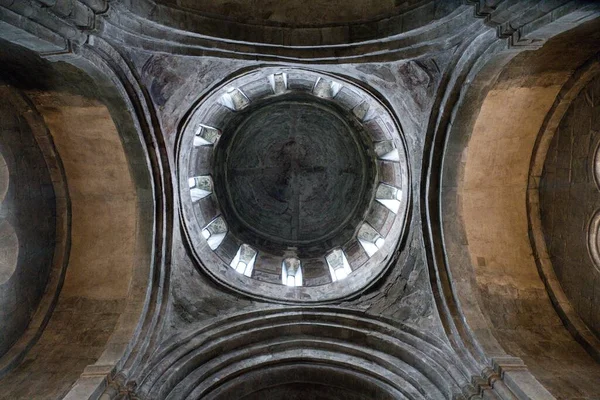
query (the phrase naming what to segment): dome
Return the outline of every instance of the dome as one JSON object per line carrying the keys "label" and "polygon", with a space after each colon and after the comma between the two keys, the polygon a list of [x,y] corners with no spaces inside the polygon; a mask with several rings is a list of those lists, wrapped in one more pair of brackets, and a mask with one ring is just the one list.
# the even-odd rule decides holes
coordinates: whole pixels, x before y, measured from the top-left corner
{"label": "dome", "polygon": [[190,113],[181,133],[179,142],[180,198],[186,235],[199,267],[222,284],[251,296],[289,302],[325,302],[351,296],[365,289],[383,273],[393,258],[405,225],[409,186],[405,147],[398,123],[387,107],[366,90],[340,77],[300,69],[264,68],[243,74],[214,88]]}

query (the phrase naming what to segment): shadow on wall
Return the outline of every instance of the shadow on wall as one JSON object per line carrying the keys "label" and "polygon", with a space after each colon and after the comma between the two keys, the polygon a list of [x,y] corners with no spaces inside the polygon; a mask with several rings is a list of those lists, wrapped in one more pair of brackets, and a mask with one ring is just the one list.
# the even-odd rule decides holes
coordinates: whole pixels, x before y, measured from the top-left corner
{"label": "shadow on wall", "polygon": [[[8,221],[0,221],[0,287],[6,283],[12,276],[16,268],[18,253],[18,239],[14,230]],[[0,154],[0,207],[2,207],[2,203],[8,190],[9,182],[9,174],[6,162]]]}
{"label": "shadow on wall", "polygon": [[[600,338],[600,265],[592,258],[592,254],[598,254],[598,224],[593,224],[594,220],[598,221],[598,209],[600,209],[600,192],[597,185],[595,170],[600,134],[600,74],[584,87],[572,102],[554,134],[547,153],[539,190],[540,209],[543,228],[548,254],[557,278],[570,302],[587,326]],[[591,240],[590,247],[588,253],[587,243]]]}
{"label": "shadow on wall", "polygon": [[19,242],[16,233],[8,221],[0,221],[0,286],[4,285],[13,275],[16,269],[19,250]]}
{"label": "shadow on wall", "polygon": [[[413,1],[409,2],[394,0],[313,0],[308,8],[303,0],[290,0],[283,2],[276,0],[190,0],[178,0],[175,5],[208,15],[212,15],[222,18],[234,19],[243,22],[272,22],[293,25],[316,25],[337,24],[375,19],[382,19],[408,9],[417,9],[421,6],[431,6],[430,1]],[[174,0],[159,0],[155,2],[167,5],[172,4]]]}

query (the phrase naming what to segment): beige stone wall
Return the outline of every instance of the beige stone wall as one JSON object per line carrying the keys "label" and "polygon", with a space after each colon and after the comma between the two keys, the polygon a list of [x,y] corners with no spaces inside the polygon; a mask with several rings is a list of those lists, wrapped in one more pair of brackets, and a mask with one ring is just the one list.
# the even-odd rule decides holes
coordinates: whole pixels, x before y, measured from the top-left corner
{"label": "beige stone wall", "polygon": [[490,91],[483,104],[473,130],[467,151],[462,194],[462,211],[469,250],[481,301],[494,335],[509,354],[522,358],[536,377],[558,398],[591,398],[597,394],[597,386],[600,382],[600,368],[566,330],[551,303],[537,269],[529,238],[526,199],[528,175],[532,151],[543,120],[568,74],[559,79],[555,74],[525,83],[517,80],[505,82]]}
{"label": "beige stone wall", "polygon": [[58,151],[62,158],[69,187],[73,214],[70,262],[62,296],[83,297],[96,300],[122,299],[127,296],[130,281],[135,241],[136,217],[136,194],[118,132],[105,106],[76,96],[60,99],[65,103],[56,107],[44,96],[36,98],[40,103],[39,108],[52,134]]}
{"label": "beige stone wall", "polygon": [[72,245],[66,277],[59,301],[49,323],[38,342],[28,354],[21,365],[0,381],[0,399],[61,399],[70,389],[87,365],[94,364],[102,354],[126,306],[135,259],[136,227],[138,218],[136,193],[119,134],[107,108],[101,103],[77,96],[57,93],[29,93],[45,120],[64,165],[72,203]]}
{"label": "beige stone wall", "polygon": [[544,290],[544,286],[538,274],[529,241],[525,199],[530,158],[536,137],[544,117],[552,104],[560,86],[543,87],[520,87],[492,90],[487,97],[479,114],[469,145],[463,185],[463,209],[472,262],[476,268],[478,284],[483,287],[502,286],[501,292],[510,293],[510,287],[532,290]]}

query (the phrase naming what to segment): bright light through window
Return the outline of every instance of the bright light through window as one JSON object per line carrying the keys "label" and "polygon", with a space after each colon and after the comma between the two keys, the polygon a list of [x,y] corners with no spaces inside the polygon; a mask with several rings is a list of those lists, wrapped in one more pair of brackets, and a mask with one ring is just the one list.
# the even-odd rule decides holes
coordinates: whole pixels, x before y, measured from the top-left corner
{"label": "bright light through window", "polygon": [[344,279],[352,272],[350,266],[344,253],[341,249],[336,249],[326,256],[326,260],[328,265],[333,282]]}
{"label": "bright light through window", "polygon": [[285,258],[282,264],[282,281],[284,285],[296,287],[302,285],[302,270],[300,260],[293,258]]}
{"label": "bright light through window", "polygon": [[253,248],[246,244],[241,245],[236,254],[230,265],[233,268],[239,273],[243,274],[249,277],[252,275],[253,268],[256,260],[257,252]]}

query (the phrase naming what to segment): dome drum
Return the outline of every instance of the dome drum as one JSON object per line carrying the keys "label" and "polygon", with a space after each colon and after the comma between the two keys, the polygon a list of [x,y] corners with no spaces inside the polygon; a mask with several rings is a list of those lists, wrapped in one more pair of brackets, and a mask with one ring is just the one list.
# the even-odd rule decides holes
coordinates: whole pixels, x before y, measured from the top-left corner
{"label": "dome drum", "polygon": [[409,180],[405,147],[399,126],[387,107],[364,89],[340,77],[300,69],[264,68],[241,75],[213,90],[192,110],[179,138],[180,196],[185,231],[198,265],[221,283],[252,296],[287,302],[324,302],[347,297],[364,289],[383,273],[395,252],[405,224],[408,200]]}

